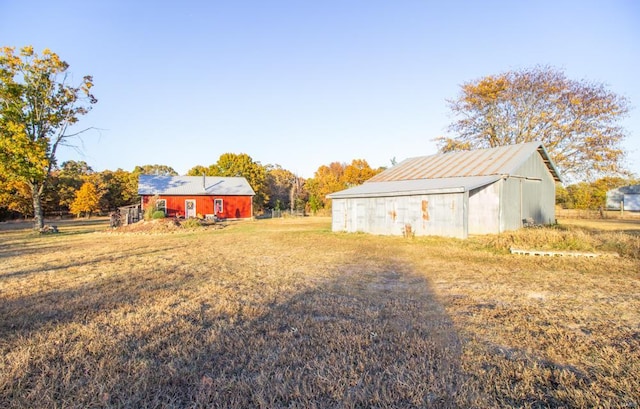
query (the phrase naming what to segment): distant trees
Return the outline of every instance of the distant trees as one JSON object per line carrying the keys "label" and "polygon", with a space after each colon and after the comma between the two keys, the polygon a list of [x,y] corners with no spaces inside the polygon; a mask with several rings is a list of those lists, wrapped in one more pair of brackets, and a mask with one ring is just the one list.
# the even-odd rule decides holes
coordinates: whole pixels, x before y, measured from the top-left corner
{"label": "distant trees", "polygon": [[76,193],[82,186],[85,183],[88,176],[94,173],[93,169],[84,161],[75,161],[71,160],[63,163],[60,169],[53,172],[55,178],[54,183],[58,198],[58,204],[61,209],[69,209],[71,205],[76,199]]}
{"label": "distant trees", "polygon": [[132,172],[128,172],[118,168],[116,171],[105,170],[105,171],[95,174],[97,180],[96,185],[100,187],[101,194],[100,203],[100,211],[105,213],[114,210],[119,207],[134,204],[139,201],[138,190],[138,175]]}
{"label": "distant trees", "polygon": [[89,182],[85,182],[77,192],[76,192],[74,201],[70,204],[70,211],[78,217],[84,213],[88,218],[99,209],[100,194],[93,183]]}
{"label": "distant trees", "polygon": [[237,154],[233,153],[224,153],[219,157],[218,161],[207,167],[200,165],[195,166],[188,171],[187,175],[192,176],[206,175],[211,176],[244,177],[255,192],[254,201],[254,210],[261,211],[265,208],[269,200],[269,193],[266,185],[267,169],[259,162],[254,161],[250,156],[244,153]]}
{"label": "distant trees", "polygon": [[312,212],[316,212],[321,209],[327,207],[328,203],[327,195],[331,193],[345,189],[347,186],[343,179],[344,171],[346,164],[338,162],[333,162],[328,165],[323,165],[318,168],[313,177],[307,181],[307,189],[309,192],[309,205]]}
{"label": "distant trees", "polygon": [[36,54],[31,46],[24,46],[16,55],[15,48],[3,46],[0,50],[0,171],[5,181],[1,187],[11,189],[27,189],[32,203],[35,229],[40,229],[44,226],[42,198],[56,164],[58,146],[63,144],[70,138],[82,132],[68,133],[70,127],[78,122],[79,118],[87,113],[97,101],[91,93],[93,81],[91,76],[84,76],[78,85],[70,85],[67,70],[69,65],[48,49],[44,49],[41,55]]}
{"label": "distant trees", "polygon": [[138,175],[142,174],[144,175],[167,176],[178,176],[178,174],[172,167],[164,165],[152,164],[154,165],[150,165],[136,166],[132,173]]}
{"label": "distant trees", "polygon": [[[305,179],[278,165],[263,165],[246,154],[225,153],[214,163],[208,166],[196,165],[187,172],[188,176],[244,176],[257,194],[254,200],[254,211],[259,214],[268,209],[315,212],[322,209],[331,209],[325,195],[362,183],[384,169],[372,169],[365,160],[355,159],[349,164],[337,162],[320,166],[312,179]],[[138,178],[140,174],[178,175],[169,165],[152,165],[136,166],[131,172],[120,169],[95,172],[87,162],[70,160],[53,170],[42,198],[43,209],[49,214],[62,215],[69,213],[79,216],[84,215],[105,214],[123,206],[138,203]],[[24,183],[14,180],[9,181],[0,173],[0,218],[18,213],[26,217],[32,216],[33,212],[29,187]]]}
{"label": "distant trees", "polygon": [[285,169],[278,165],[267,165],[266,184],[269,195],[268,207],[272,209],[281,210],[304,210],[304,198],[302,195],[302,186],[304,186],[304,179],[298,177],[290,171]]}
{"label": "distant trees", "polygon": [[556,204],[567,209],[593,210],[597,210],[601,208],[606,208],[606,195],[608,191],[618,187],[630,185],[640,184],[640,179],[630,179],[618,177],[605,177],[592,182],[580,182],[563,187],[559,186],[556,192]]}
{"label": "distant trees", "polygon": [[26,217],[30,217],[33,216],[33,204],[31,198],[31,191],[29,187],[25,182],[14,180],[6,180],[0,174],[0,183],[2,186],[0,189],[0,202],[6,210],[20,214]]}
{"label": "distant trees", "polygon": [[384,170],[383,168],[373,169],[371,168],[366,160],[360,159],[354,159],[351,163],[344,168],[343,180],[347,187],[357,186],[362,184],[377,174]]}
{"label": "distant trees", "polygon": [[323,165],[318,168],[312,179],[307,180],[306,184],[309,195],[309,203],[310,209],[314,212],[324,208],[330,208],[326,195],[351,187],[359,185],[384,170],[384,168],[372,169],[366,161],[361,159],[354,159],[349,165],[338,162],[333,162],[328,165]]}
{"label": "distant trees", "polygon": [[565,180],[593,180],[598,177],[624,174],[623,161],[625,154],[621,144],[627,133],[618,122],[628,113],[629,103],[627,99],[608,90],[604,85],[583,80],[578,81],[567,78],[563,71],[548,67],[536,67],[488,76],[462,84],[460,95],[455,99],[448,101],[451,112],[460,118],[451,124],[447,130],[457,135],[453,138],[441,137],[436,139],[441,152],[494,147],[538,140],[544,144]]}

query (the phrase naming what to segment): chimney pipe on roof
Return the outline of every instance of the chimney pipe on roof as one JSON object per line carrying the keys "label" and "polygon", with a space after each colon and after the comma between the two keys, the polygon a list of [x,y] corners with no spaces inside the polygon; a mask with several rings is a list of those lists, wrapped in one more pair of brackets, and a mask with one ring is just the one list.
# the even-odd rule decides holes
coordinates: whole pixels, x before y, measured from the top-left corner
{"label": "chimney pipe on roof", "polygon": [[202,183],[203,191],[206,191],[206,176],[207,175],[203,174]]}

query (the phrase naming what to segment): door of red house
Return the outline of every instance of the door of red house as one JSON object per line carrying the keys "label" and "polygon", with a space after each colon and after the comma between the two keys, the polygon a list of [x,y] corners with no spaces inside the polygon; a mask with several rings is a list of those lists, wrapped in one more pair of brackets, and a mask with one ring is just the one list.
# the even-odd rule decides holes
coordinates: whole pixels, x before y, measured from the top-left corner
{"label": "door of red house", "polygon": [[191,218],[195,218],[197,214],[196,211],[196,201],[194,200],[185,200],[185,217],[186,219]]}

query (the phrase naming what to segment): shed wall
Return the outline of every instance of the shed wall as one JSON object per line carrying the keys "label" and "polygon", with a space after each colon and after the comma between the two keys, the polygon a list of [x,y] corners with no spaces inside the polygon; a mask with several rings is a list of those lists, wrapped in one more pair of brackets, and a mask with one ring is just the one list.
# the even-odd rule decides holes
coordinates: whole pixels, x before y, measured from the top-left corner
{"label": "shed wall", "polygon": [[[185,200],[195,200],[196,204],[195,213],[201,215],[214,214],[214,199],[223,199],[223,212],[216,215],[224,219],[239,219],[252,217],[252,196],[206,196],[202,195],[184,196],[170,196],[160,195],[159,198],[166,200],[166,208],[168,217],[180,216],[185,217]],[[151,196],[143,196],[143,210],[144,210]]]}
{"label": "shed wall", "polygon": [[469,217],[468,224],[469,234],[488,234],[500,232],[500,190],[502,179],[496,182],[480,188],[471,190],[469,194]]}
{"label": "shed wall", "polygon": [[535,154],[530,157],[514,174],[503,181],[501,205],[501,231],[515,230],[523,226],[523,219],[531,218],[538,224],[551,224],[555,222],[555,181],[547,166],[539,155]]}
{"label": "shed wall", "polygon": [[[527,159],[513,172],[509,171],[509,175],[492,175],[502,178],[485,186],[462,193],[438,193],[418,195],[405,192],[406,196],[373,197],[367,198],[342,197],[333,199],[333,218],[332,227],[334,231],[359,232],[393,235],[403,235],[409,226],[412,233],[418,235],[437,235],[464,238],[469,234],[487,234],[519,229],[523,226],[523,220],[531,218],[538,224],[552,224],[555,220],[555,182],[554,175],[538,151],[533,151]],[[397,191],[393,194],[404,194]]]}
{"label": "shed wall", "polygon": [[402,235],[409,231],[417,236],[434,235],[463,238],[467,236],[466,223],[463,216],[466,196],[463,192],[442,194],[365,198],[353,198],[333,199],[332,208],[332,231],[363,232],[384,235]]}
{"label": "shed wall", "polygon": [[522,207],[522,179],[516,178],[507,178],[502,181],[501,188],[500,221],[500,232],[515,230],[522,227],[523,212]]}

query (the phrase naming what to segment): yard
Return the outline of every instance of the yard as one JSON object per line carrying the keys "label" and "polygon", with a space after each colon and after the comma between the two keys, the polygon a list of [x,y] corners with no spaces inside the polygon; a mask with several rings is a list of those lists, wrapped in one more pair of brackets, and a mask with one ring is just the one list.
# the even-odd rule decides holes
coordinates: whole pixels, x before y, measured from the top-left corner
{"label": "yard", "polygon": [[[639,407],[640,398],[640,220],[623,223],[624,229],[588,226],[561,219],[559,229],[534,229],[500,235],[473,237],[465,241],[440,238],[411,238],[331,233],[329,218],[293,218],[234,223],[218,228],[139,232],[110,231],[105,220],[59,224],[60,233],[39,236],[15,225],[0,230],[0,407],[224,408],[405,407]],[[510,255],[508,248],[515,244],[620,253],[621,257],[539,257]]]}

